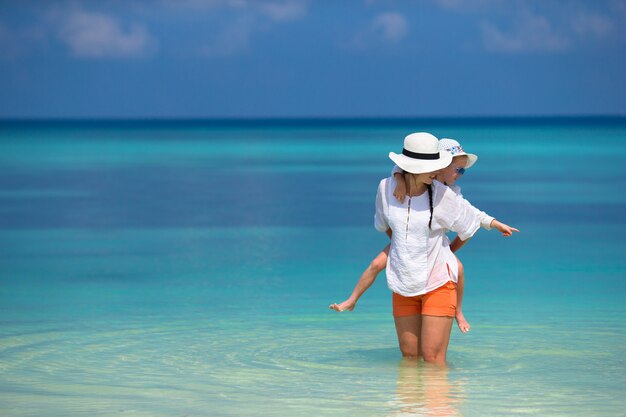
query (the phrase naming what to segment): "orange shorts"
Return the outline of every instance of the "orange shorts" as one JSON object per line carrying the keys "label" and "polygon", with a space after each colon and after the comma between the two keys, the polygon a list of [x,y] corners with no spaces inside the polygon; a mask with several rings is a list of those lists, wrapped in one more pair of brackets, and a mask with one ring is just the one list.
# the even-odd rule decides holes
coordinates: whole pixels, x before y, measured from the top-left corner
{"label": "orange shorts", "polygon": [[406,297],[392,292],[393,317],[399,317],[410,316],[419,314],[433,316],[455,317],[457,298],[456,283],[449,281],[446,284],[432,291],[422,295],[410,297]]}

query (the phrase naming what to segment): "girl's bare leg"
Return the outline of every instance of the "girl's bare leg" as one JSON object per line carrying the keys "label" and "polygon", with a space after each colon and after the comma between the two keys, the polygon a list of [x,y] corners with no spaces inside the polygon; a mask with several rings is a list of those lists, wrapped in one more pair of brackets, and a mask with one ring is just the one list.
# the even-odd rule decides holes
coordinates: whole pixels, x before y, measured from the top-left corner
{"label": "girl's bare leg", "polygon": [[458,267],[458,271],[457,294],[457,307],[455,317],[458,326],[462,333],[466,333],[470,330],[470,326],[463,314],[462,309],[462,304],[464,289],[464,269],[462,264],[457,257]]}
{"label": "girl's bare leg", "polygon": [[363,294],[373,283],[380,272],[386,268],[387,261],[390,245],[386,245],[388,246],[376,256],[362,274],[350,297],[346,300],[340,303],[334,303],[329,306],[330,309],[340,312],[345,311],[352,311],[359,299]]}

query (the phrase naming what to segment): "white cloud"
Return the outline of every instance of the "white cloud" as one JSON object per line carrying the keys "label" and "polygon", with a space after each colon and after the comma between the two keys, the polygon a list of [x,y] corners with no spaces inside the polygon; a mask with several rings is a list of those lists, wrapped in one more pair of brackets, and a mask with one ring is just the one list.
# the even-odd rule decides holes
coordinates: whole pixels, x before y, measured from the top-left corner
{"label": "white cloud", "polygon": [[527,14],[517,23],[514,29],[508,32],[504,32],[489,22],[485,22],[481,25],[483,42],[486,49],[495,52],[513,53],[522,52],[546,52],[563,50],[569,48],[569,42],[565,37],[561,36],[554,32],[549,21],[545,17]]}
{"label": "white cloud", "polygon": [[171,8],[184,9],[193,9],[200,10],[213,9],[227,6],[232,7],[244,7],[248,4],[248,0],[161,0],[160,3]]}
{"label": "white cloud", "polygon": [[626,1],[622,0],[594,3],[579,1],[563,2],[544,2],[533,0],[431,0],[439,7],[447,12],[465,14],[470,19],[477,18],[477,24],[480,28],[483,45],[488,51],[510,53],[535,52],[552,52],[575,48],[580,38],[588,37],[605,38],[614,35],[622,29],[617,22],[621,19],[619,10],[626,10]]}
{"label": "white cloud", "polygon": [[619,13],[626,13],[626,1],[622,0],[613,0],[610,5],[611,9]]}
{"label": "white cloud", "polygon": [[[214,31],[214,35],[207,39],[198,39],[198,44],[191,46],[203,56],[229,56],[244,52],[249,49],[255,34],[271,30],[283,23],[305,18],[308,13],[310,0],[161,0],[157,2],[145,2],[138,0],[132,9],[136,14],[136,18],[160,16],[164,12],[167,20],[171,14],[173,19],[185,19],[191,16],[199,22],[205,15],[208,21],[215,21],[215,16],[222,16]],[[74,56],[85,58],[108,58],[143,57],[153,52],[157,43],[156,37],[151,34],[147,25],[138,20],[131,24],[122,15],[84,9],[78,2],[58,4],[38,13],[47,21],[46,26],[68,47]],[[159,36],[167,36],[160,32]]]}
{"label": "white cloud", "polygon": [[292,21],[306,16],[310,0],[161,0],[161,3],[173,9],[192,9],[200,11],[206,11],[233,10],[241,12],[251,12],[267,18],[276,22]]}
{"label": "white cloud", "polygon": [[384,47],[398,43],[408,35],[409,31],[409,26],[407,20],[402,14],[394,12],[385,12],[377,15],[372,19],[368,25],[362,28],[353,34],[351,38],[344,42],[338,44],[343,48],[358,51],[364,51]]}
{"label": "white cloud", "polygon": [[572,18],[572,26],[576,33],[583,35],[590,34],[601,37],[610,33],[614,27],[612,20],[606,17],[596,14],[582,13]]}
{"label": "white cloud", "polygon": [[491,9],[503,2],[500,0],[435,0],[435,3],[441,8],[452,11],[457,12],[473,12],[487,10]]}
{"label": "white cloud", "polygon": [[208,57],[219,57],[235,55],[248,49],[250,44],[250,39],[255,29],[255,24],[254,20],[248,17],[240,17],[225,29],[220,32],[214,40],[207,45],[200,48],[200,55]]}
{"label": "white cloud", "polygon": [[251,44],[251,40],[256,33],[267,31],[282,23],[304,18],[308,12],[309,0],[267,1],[223,0],[223,5],[235,10],[236,15],[216,36],[199,49],[201,55],[209,57],[230,56],[239,54],[249,49]]}
{"label": "white cloud", "polygon": [[308,1],[294,0],[278,2],[262,2],[258,5],[260,12],[274,21],[278,22],[291,21],[299,19],[307,15],[308,7]]}
{"label": "white cloud", "polygon": [[105,14],[78,10],[73,10],[63,20],[59,34],[61,40],[69,46],[73,54],[79,57],[92,58],[111,58],[143,56],[148,53],[153,41],[148,31],[144,26],[137,24],[132,24],[125,31],[118,20]]}
{"label": "white cloud", "polygon": [[401,14],[393,12],[389,12],[380,14],[374,18],[372,25],[375,32],[379,32],[384,41],[393,42],[397,42],[405,38],[408,33],[408,26],[406,18]]}

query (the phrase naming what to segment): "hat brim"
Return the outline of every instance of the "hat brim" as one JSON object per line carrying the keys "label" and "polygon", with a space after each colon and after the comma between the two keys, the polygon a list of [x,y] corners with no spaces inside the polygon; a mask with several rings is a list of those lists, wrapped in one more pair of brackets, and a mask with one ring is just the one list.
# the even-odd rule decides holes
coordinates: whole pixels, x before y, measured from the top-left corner
{"label": "hat brim", "polygon": [[478,158],[478,156],[474,154],[466,154],[466,155],[468,158],[468,162],[465,168],[467,169],[474,165]]}
{"label": "hat brim", "polygon": [[439,159],[417,159],[408,157],[403,154],[397,154],[393,152],[389,152],[389,158],[400,168],[404,171],[415,174],[433,172],[447,167],[452,161],[452,155],[446,151],[439,151]]}
{"label": "hat brim", "polygon": [[463,168],[467,169],[474,165],[478,158],[478,156],[474,154],[470,154],[463,151],[464,152],[457,153],[453,155],[453,159],[455,157],[464,156],[468,157],[468,161],[466,166]]}

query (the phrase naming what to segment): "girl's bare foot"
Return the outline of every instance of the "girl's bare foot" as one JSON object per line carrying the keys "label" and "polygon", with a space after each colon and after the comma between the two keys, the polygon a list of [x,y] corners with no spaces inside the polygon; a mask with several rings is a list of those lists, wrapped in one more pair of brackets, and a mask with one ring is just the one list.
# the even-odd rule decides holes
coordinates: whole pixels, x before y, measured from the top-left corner
{"label": "girl's bare foot", "polygon": [[348,300],[347,300],[343,302],[338,304],[334,303],[329,306],[329,308],[338,312],[348,311],[352,311],[356,304]]}
{"label": "girl's bare foot", "polygon": [[466,333],[470,330],[470,326],[466,319],[461,311],[458,311],[455,316],[457,323],[458,326],[462,333]]}

